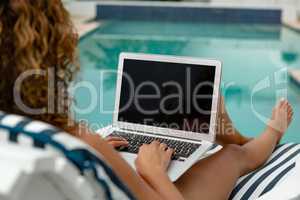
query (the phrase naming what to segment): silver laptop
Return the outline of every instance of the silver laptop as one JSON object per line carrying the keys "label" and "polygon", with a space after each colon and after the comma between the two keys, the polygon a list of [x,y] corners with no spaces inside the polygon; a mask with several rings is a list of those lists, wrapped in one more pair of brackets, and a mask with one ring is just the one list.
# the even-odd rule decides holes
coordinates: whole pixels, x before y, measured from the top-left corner
{"label": "silver laptop", "polygon": [[129,143],[128,147],[122,147],[118,149],[127,162],[134,168],[134,163],[140,146],[145,143],[150,143],[154,140],[157,140],[168,145],[168,147],[175,149],[170,166],[168,170],[168,174],[172,181],[176,180],[196,162],[200,159],[207,150],[212,146],[215,139],[220,80],[221,76],[221,62],[214,60],[203,59],[184,57],[127,53],[122,53],[120,56],[118,70],[114,116],[112,125],[97,131],[104,136],[119,136],[125,138]]}

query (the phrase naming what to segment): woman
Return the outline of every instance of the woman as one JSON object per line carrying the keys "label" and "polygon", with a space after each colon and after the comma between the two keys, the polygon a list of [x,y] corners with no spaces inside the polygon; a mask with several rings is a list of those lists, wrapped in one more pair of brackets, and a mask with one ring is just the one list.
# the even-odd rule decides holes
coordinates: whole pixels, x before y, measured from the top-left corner
{"label": "woman", "polygon": [[[67,89],[78,69],[76,62],[76,47],[78,40],[69,16],[60,0],[1,0],[0,5],[0,89],[1,93],[0,109],[7,112],[25,115],[37,119],[45,121],[61,128],[78,137],[89,144],[101,153],[116,173],[138,199],[211,199],[227,199],[239,177],[256,169],[266,161],[285,132],[292,119],[293,111],[288,101],[281,101],[274,109],[269,123],[265,130],[259,137],[250,140],[242,136],[233,128],[227,133],[221,128],[217,129],[218,142],[224,145],[223,149],[215,154],[198,162],[177,181],[172,184],[166,173],[173,150],[155,141],[148,145],[144,145],[140,148],[136,162],[137,173],[122,159],[112,146],[126,145],[126,141],[115,138],[109,138],[110,145],[105,141],[85,128],[74,123],[70,126],[69,114],[70,99]],[[224,108],[224,102],[222,98],[219,114],[219,127],[233,126]],[[17,87],[20,76],[33,69],[37,70],[41,75],[35,74],[26,79]],[[20,105],[27,109],[32,108],[38,109],[43,108],[37,113],[24,112]],[[54,76],[56,85],[49,87],[48,80],[49,76]],[[53,97],[54,101],[50,101],[49,97]]]}

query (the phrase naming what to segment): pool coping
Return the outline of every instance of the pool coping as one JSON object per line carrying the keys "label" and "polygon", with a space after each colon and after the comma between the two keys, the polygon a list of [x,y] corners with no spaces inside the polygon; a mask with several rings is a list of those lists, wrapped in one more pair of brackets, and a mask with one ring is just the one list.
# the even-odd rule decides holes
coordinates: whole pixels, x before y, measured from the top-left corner
{"label": "pool coping", "polygon": [[89,35],[97,29],[102,23],[103,22],[94,20],[94,17],[76,16],[74,16],[76,15],[72,16],[72,20],[78,35],[80,40],[84,38],[88,35]]}
{"label": "pool coping", "polygon": [[86,36],[87,35],[88,35],[100,26],[101,24],[100,22],[94,21],[95,22],[90,22],[82,24],[81,24],[80,28],[81,27],[79,32],[78,33],[80,38],[82,38]]}
{"label": "pool coping", "polygon": [[300,21],[283,21],[282,25],[283,23],[283,27],[284,26],[290,29],[299,33],[300,33]]}

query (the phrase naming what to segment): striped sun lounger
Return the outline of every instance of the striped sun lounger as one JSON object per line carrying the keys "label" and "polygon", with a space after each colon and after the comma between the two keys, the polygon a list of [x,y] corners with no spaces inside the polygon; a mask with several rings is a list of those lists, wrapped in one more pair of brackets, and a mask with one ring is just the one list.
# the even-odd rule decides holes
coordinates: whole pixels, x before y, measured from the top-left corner
{"label": "striped sun lounger", "polygon": [[[41,122],[32,120],[21,116],[13,115],[7,115],[3,113],[0,113],[0,144],[4,142],[16,143],[25,147],[32,146],[33,148],[42,149],[46,151],[53,151],[56,153],[62,154],[67,160],[75,166],[82,175],[89,179],[91,174],[96,184],[95,189],[102,192],[101,197],[105,197],[104,199],[110,200],[117,199],[123,200],[130,199],[135,199],[134,197],[128,189],[119,179],[110,167],[102,160],[100,155],[83,142],[72,136],[48,124]],[[1,198],[1,189],[0,191],[0,200]],[[1,183],[1,177],[0,179],[0,185]]]}
{"label": "striped sun lounger", "polygon": [[[271,156],[265,164],[260,168],[251,173],[244,176],[239,179],[236,185],[229,198],[229,200],[252,200],[257,199],[261,197],[265,194],[269,192],[275,187],[279,184],[295,169],[296,163],[300,158],[300,144],[292,143],[282,144],[278,145]],[[206,157],[220,150],[222,147],[218,145],[214,145],[209,152],[208,150]],[[299,178],[299,184],[300,182],[300,176]],[[300,190],[299,193],[300,196]]]}
{"label": "striped sun lounger", "polygon": [[[96,183],[104,192],[105,199],[134,199],[134,197],[128,189],[118,178],[110,167],[102,160],[100,155],[84,143],[68,134],[63,132],[56,128],[42,122],[34,121],[24,117],[15,115],[10,115],[0,112],[0,142],[14,143],[23,146],[31,146],[35,148],[48,150],[53,149],[58,152],[77,168],[82,176],[86,174],[92,173]],[[295,168],[297,160],[299,160],[300,150],[300,144],[286,144],[278,145],[274,152],[264,166],[249,174],[240,178],[237,183],[230,196],[230,200],[253,200],[261,197],[273,189],[290,175]],[[207,154],[207,156],[220,150],[221,146],[215,145]]]}

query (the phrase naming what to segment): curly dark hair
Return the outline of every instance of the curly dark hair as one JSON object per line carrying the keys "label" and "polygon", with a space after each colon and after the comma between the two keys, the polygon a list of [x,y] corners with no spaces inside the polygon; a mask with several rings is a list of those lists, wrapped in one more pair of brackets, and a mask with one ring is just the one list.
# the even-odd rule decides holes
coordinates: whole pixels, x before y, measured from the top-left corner
{"label": "curly dark hair", "polygon": [[[69,14],[60,0],[0,0],[0,94],[0,109],[6,112],[20,114],[28,116],[32,118],[48,122],[63,129],[67,129],[67,123],[69,119],[70,97],[67,90],[75,75],[78,70],[76,47],[78,42],[78,36],[71,21]],[[33,114],[20,109],[15,100],[13,92],[19,92],[22,101],[26,106],[34,109],[41,108],[45,108],[44,114]],[[34,70],[46,72],[42,75],[35,75],[31,76],[22,82],[21,87],[16,91],[15,86],[16,81],[20,75],[29,70]],[[49,87],[48,80],[50,76],[50,68],[53,72],[55,81],[54,88]],[[49,110],[49,96],[54,99],[55,109]]]}

